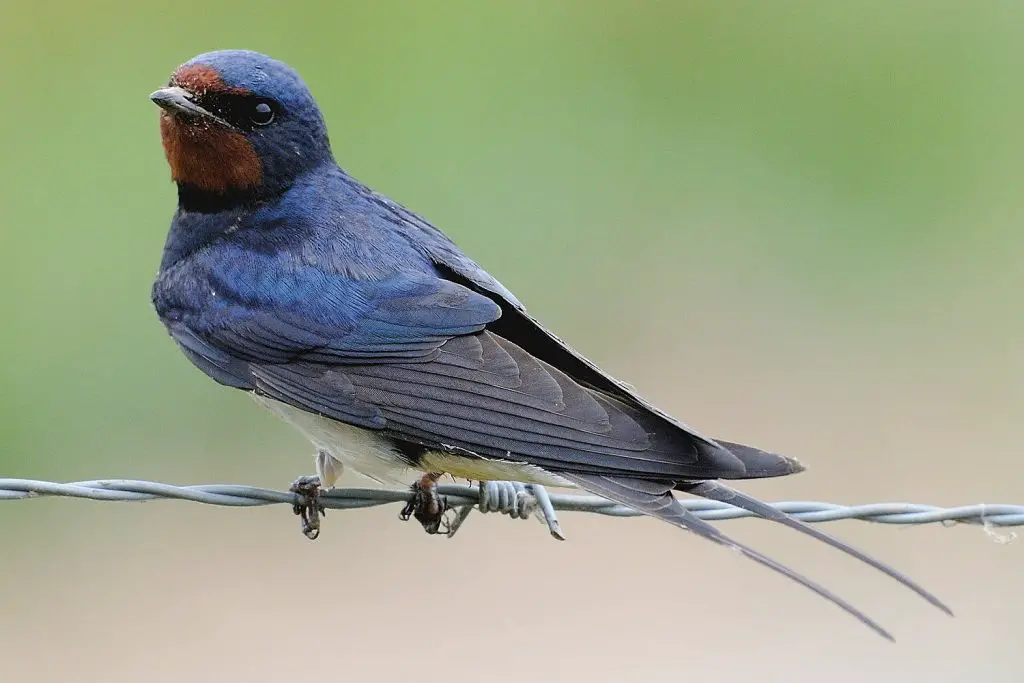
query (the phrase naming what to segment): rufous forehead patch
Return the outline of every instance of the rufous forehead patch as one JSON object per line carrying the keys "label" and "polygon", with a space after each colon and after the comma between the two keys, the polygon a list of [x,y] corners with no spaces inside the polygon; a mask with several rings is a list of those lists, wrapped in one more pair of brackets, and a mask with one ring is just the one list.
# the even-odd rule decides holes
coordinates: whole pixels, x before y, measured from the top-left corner
{"label": "rufous forehead patch", "polygon": [[210,91],[216,92],[240,94],[248,94],[247,90],[243,88],[230,87],[226,85],[217,70],[210,66],[199,64],[181,66],[172,76],[171,84],[185,89],[197,96],[201,96]]}

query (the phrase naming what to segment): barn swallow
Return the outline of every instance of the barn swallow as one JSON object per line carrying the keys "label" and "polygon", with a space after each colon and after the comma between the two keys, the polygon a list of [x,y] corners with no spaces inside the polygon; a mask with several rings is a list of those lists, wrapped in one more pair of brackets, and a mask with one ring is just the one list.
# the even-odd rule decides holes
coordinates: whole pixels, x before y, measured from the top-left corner
{"label": "barn swallow", "polygon": [[677,502],[674,491],[726,502],[805,533],[884,572],[950,615],[946,605],[901,573],[818,530],[722,483],[794,474],[804,469],[794,458],[707,436],[660,410],[594,364],[532,318],[523,304],[436,228],[401,205],[359,183],[335,162],[322,113],[300,76],[286,64],[250,50],[203,53],[184,64],[149,98],[160,107],[160,135],[179,198],[151,296],[160,319],[189,360],[216,382],[248,392],[302,432],[315,444],[317,476],[310,488],[333,486],[346,465],[382,483],[402,482],[410,471],[420,473],[413,510],[427,529],[436,531],[445,506],[437,504],[435,481],[444,474],[480,481],[506,480],[583,489],[669,523],[735,551],[825,597],[887,639],[892,637],[880,625],[827,589],[700,520]]}

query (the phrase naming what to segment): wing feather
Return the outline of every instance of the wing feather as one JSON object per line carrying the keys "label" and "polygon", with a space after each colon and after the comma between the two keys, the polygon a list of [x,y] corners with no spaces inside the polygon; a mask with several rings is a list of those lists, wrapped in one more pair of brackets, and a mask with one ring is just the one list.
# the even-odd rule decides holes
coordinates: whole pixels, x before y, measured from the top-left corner
{"label": "wing feather", "polygon": [[486,331],[470,336],[454,338],[441,347],[438,357],[430,362],[358,364],[327,367],[300,363],[268,368],[254,367],[259,390],[273,397],[339,420],[351,421],[352,405],[373,406],[391,435],[440,449],[452,448],[489,457],[511,459],[561,471],[616,474],[671,480],[717,476],[717,463],[706,460],[685,433],[667,429],[632,406],[576,383],[562,372],[538,360],[510,342]]}

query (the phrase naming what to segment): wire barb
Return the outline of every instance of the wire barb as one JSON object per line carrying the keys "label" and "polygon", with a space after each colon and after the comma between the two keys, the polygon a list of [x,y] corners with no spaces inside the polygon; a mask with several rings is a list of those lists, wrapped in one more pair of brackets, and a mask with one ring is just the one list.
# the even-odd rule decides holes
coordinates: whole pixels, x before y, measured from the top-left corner
{"label": "wire barb", "polygon": [[[141,501],[159,499],[174,499],[228,507],[248,507],[280,504],[293,506],[301,502],[296,493],[242,485],[220,484],[181,486],[141,480],[109,479],[60,483],[48,481],[8,478],[0,480],[0,501],[57,496],[106,501]],[[898,502],[849,506],[817,501],[789,501],[775,503],[771,506],[809,524],[852,519],[884,524],[913,525],[937,523],[948,524],[956,523],[981,525],[986,528],[1024,526],[1024,505],[984,504],[950,507]],[[494,489],[465,485],[442,485],[437,490],[456,508],[506,512],[500,504],[503,496],[516,517],[522,518],[528,499],[532,498],[530,510],[546,521],[553,537],[563,538],[555,511],[582,511],[617,517],[641,516],[638,512],[597,496],[548,492],[541,486],[513,484],[511,490],[505,487],[511,482],[490,482],[498,487]],[[325,508],[347,510],[408,502],[410,490],[340,488],[321,492],[319,501]],[[680,503],[699,518],[709,521],[730,520],[757,516],[726,503],[697,499],[681,499]],[[499,502],[490,502],[496,494]]]}
{"label": "wire barb", "polygon": [[457,532],[474,508],[486,513],[496,512],[520,519],[527,519],[535,515],[548,526],[550,534],[557,540],[565,540],[556,513],[546,489],[542,486],[511,481],[491,481],[478,483],[478,499],[475,505],[467,505],[460,507],[457,514],[449,526],[447,534],[450,538]]}

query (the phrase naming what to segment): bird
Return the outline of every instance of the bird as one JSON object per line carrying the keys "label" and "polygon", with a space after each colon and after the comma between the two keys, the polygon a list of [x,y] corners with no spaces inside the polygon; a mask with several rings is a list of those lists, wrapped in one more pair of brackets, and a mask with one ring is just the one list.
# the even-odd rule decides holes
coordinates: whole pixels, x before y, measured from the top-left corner
{"label": "bird", "polygon": [[405,483],[413,473],[412,499],[402,516],[415,515],[428,532],[438,532],[446,506],[435,490],[442,475],[484,482],[502,480],[582,489],[663,521],[736,552],[820,595],[887,639],[894,639],[880,624],[825,587],[731,537],[683,508],[674,492],[727,503],[809,535],[885,573],[951,616],[946,604],[897,570],[729,485],[724,482],[792,475],[805,469],[795,458],[705,435],[662,410],[578,352],[532,316],[522,302],[424,218],[353,178],[335,160],[323,115],[305,82],[291,66],[264,54],[247,50],[218,50],[198,55],[180,65],[150,98],[158,107],[162,145],[178,197],[151,294],[154,311],[186,358],[215,382],[247,393],[303,433],[315,447],[316,476],[300,478],[293,487],[313,501],[320,490],[334,487],[346,466],[381,483]]}

